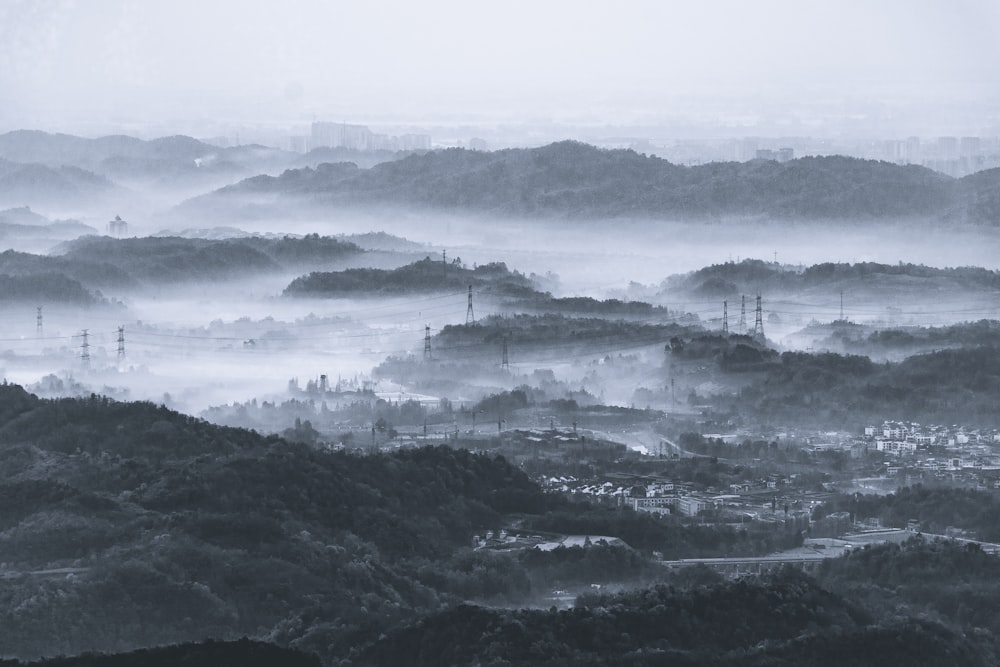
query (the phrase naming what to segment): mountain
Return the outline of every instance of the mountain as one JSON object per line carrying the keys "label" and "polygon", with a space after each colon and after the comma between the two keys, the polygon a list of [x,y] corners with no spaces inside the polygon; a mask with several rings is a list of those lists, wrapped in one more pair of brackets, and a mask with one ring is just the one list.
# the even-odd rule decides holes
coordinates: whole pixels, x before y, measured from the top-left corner
{"label": "mountain", "polygon": [[[150,403],[122,403],[103,398],[42,400],[13,385],[0,385],[0,603],[0,655],[27,658],[94,651],[124,651],[170,643],[251,636],[321,654],[346,656],[357,642],[376,638],[393,623],[454,603],[484,584],[502,591],[527,585],[524,572],[501,556],[468,553],[471,535],[504,525],[502,514],[543,510],[557,501],[504,459],[445,447],[404,450],[391,454],[366,455],[309,448],[245,430],[216,426]],[[464,575],[453,562],[461,556],[469,569]]]}
{"label": "mountain", "polygon": [[43,204],[64,206],[69,205],[79,205],[104,201],[110,197],[120,193],[120,188],[103,176],[75,166],[63,166],[53,167],[37,163],[18,163],[0,159],[0,206],[18,206]]}
{"label": "mountain", "polygon": [[289,170],[277,177],[259,176],[186,203],[185,211],[241,194],[248,199],[264,196],[328,207],[387,205],[527,216],[622,217],[701,217],[758,216],[787,219],[901,218],[954,217],[966,214],[965,191],[972,186],[959,185],[954,179],[921,167],[842,157],[808,157],[784,163],[760,160],[744,163],[715,163],[687,168],[629,150],[606,150],[566,140],[538,148],[486,152],[452,149],[411,156],[358,171],[351,164],[323,165],[314,169]]}
{"label": "mountain", "polygon": [[498,296],[532,297],[539,294],[529,279],[516,271],[510,271],[504,263],[489,263],[469,269],[454,262],[449,265],[427,257],[422,260],[391,270],[364,268],[353,268],[335,272],[316,272],[297,278],[291,282],[283,293],[287,296],[332,297],[356,294],[403,294],[441,292],[462,292],[468,288]]}
{"label": "mountain", "polygon": [[96,234],[97,230],[76,220],[61,220],[51,221],[47,218],[34,212],[28,206],[0,211],[0,241],[10,249],[34,252],[46,252],[58,243],[90,234]]}
{"label": "mountain", "polygon": [[382,162],[399,158],[397,153],[383,152],[376,153],[349,151],[345,149],[317,149],[305,155],[258,145],[243,145],[231,147],[215,146],[187,136],[173,136],[147,140],[121,135],[107,136],[93,139],[63,134],[54,134],[31,130],[20,130],[0,135],[0,160],[18,163],[41,165],[53,169],[72,167],[86,170],[128,185],[149,185],[165,188],[181,188],[187,196],[219,188],[256,174],[279,172],[290,167],[311,168],[322,162],[351,160],[367,167]]}

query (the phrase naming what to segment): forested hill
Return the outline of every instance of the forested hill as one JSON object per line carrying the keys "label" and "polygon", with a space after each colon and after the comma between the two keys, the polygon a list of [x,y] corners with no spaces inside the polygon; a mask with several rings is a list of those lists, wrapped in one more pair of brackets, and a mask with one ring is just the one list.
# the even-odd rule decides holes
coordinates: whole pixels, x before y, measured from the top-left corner
{"label": "forested hill", "polygon": [[346,165],[288,171],[278,177],[260,176],[188,202],[188,206],[208,205],[231,196],[278,195],[319,205],[392,205],[535,216],[622,217],[664,217],[765,216],[794,219],[935,217],[968,218],[980,222],[998,222],[996,199],[991,195],[997,176],[986,173],[958,181],[925,168],[835,156],[802,158],[784,163],[759,160],[743,163],[714,163],[687,168],[628,150],[606,150],[566,140],[539,148],[485,152],[451,149],[419,155],[357,171]]}
{"label": "forested hill", "polygon": [[[147,403],[123,403],[100,398],[44,400],[6,383],[0,386],[0,622],[0,655],[27,658],[94,651],[115,652],[171,643],[252,636],[326,655],[346,655],[357,641],[376,637],[391,624],[454,602],[457,596],[473,595],[480,577],[501,591],[516,591],[528,585],[522,570],[491,569],[473,577],[454,573],[453,555],[474,533],[503,526],[503,513],[541,511],[555,501],[506,460],[438,447],[367,456],[319,451],[240,429],[221,427]],[[72,576],[47,577],[44,573],[63,568]]]}
{"label": "forested hill", "polygon": [[822,286],[858,289],[892,287],[898,289],[911,284],[919,284],[923,290],[932,284],[936,290],[959,289],[992,292],[1000,288],[1000,272],[980,267],[939,268],[911,263],[885,264],[873,262],[841,263],[827,262],[804,267],[798,267],[763,261],[758,259],[745,259],[739,262],[729,262],[708,266],[686,274],[671,276],[662,283],[664,292],[681,292],[704,296],[736,296],[762,290],[773,292],[800,291]]}
{"label": "forested hill", "polygon": [[370,294],[401,294],[437,291],[461,292],[470,287],[477,292],[487,292],[504,296],[532,297],[539,295],[529,279],[517,271],[510,271],[504,263],[497,262],[480,265],[472,269],[464,268],[459,259],[447,264],[428,258],[392,270],[357,268],[334,272],[316,272],[297,278],[284,290],[287,296],[336,296],[361,293]]}
{"label": "forested hill", "polygon": [[172,237],[145,237],[122,239],[88,236],[59,245],[60,255],[38,255],[8,250],[0,254],[0,275],[29,278],[28,283],[40,281],[44,277],[54,275],[63,280],[78,283],[89,289],[116,289],[140,286],[144,284],[240,278],[249,275],[290,270],[298,272],[338,266],[341,261],[365,252],[354,243],[331,237],[313,234],[303,237],[264,238],[250,237],[219,240]]}

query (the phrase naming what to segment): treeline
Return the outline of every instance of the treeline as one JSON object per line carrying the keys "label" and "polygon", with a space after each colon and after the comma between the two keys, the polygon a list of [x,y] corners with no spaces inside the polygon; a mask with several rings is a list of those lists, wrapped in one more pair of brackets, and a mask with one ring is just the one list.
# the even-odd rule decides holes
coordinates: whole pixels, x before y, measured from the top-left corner
{"label": "treeline", "polygon": [[78,283],[87,289],[122,289],[152,283],[234,278],[255,273],[282,270],[305,270],[316,267],[324,267],[363,251],[353,243],[313,234],[301,238],[287,237],[278,239],[254,237],[214,240],[173,237],[151,237],[115,239],[109,237],[87,236],[65,243],[63,255],[44,256],[8,250],[0,254],[0,273],[36,281],[53,281],[53,274],[66,284],[70,296],[82,289],[71,284]]}
{"label": "treeline", "polygon": [[364,268],[357,268],[334,272],[316,272],[297,278],[289,284],[284,293],[290,296],[332,296],[357,293],[372,294],[403,294],[434,291],[450,291],[461,292],[471,286],[473,290],[499,296],[526,296],[538,294],[530,280],[522,274],[508,269],[502,262],[486,264],[468,270],[456,259],[450,264],[428,258],[391,270]]}
{"label": "treeline", "polygon": [[573,317],[558,313],[528,314],[523,313],[510,316],[489,316],[472,325],[446,325],[434,338],[435,348],[444,359],[452,355],[450,350],[455,348],[457,357],[463,349],[467,355],[469,346],[481,344],[484,349],[495,348],[507,338],[511,348],[550,349],[568,357],[576,350],[583,351],[591,348],[619,350],[646,345],[666,344],[672,337],[690,335],[696,328],[671,322],[663,323],[632,322],[622,319],[613,320],[596,317]]}
{"label": "treeline", "polygon": [[325,205],[389,204],[536,216],[633,217],[698,216],[767,216],[777,218],[838,219],[851,218],[952,217],[969,218],[979,222],[995,222],[991,207],[973,205],[995,180],[987,177],[958,181],[925,168],[835,156],[802,158],[784,163],[759,160],[746,163],[715,163],[687,168],[629,150],[605,150],[577,142],[564,141],[537,148],[484,152],[452,149],[411,156],[354,173],[337,173],[335,178],[320,179],[310,174],[276,177],[259,177],[238,187],[243,192],[278,193]]}
{"label": "treeline", "polygon": [[[462,603],[380,630],[370,623],[356,628],[353,644],[325,654],[327,664],[442,666],[480,664],[553,665],[678,665],[690,667],[791,667],[802,664],[829,667],[849,664],[861,667],[902,664],[926,667],[949,664],[977,667],[996,664],[999,646],[996,604],[1000,562],[975,546],[916,538],[902,544],[873,545],[839,558],[823,560],[814,577],[787,566],[771,574],[728,581],[701,565],[667,571],[659,566],[658,583],[620,592],[592,592],[579,596],[571,609],[499,609],[500,596],[490,608]],[[315,666],[315,657],[245,640],[165,647],[116,656],[89,655],[40,663],[59,666],[147,664],[237,664],[263,664],[266,660]],[[626,550],[599,546],[524,553],[517,560],[534,560],[537,575],[555,574],[548,583],[561,587],[562,566],[572,564],[571,572],[641,569],[650,566],[630,561]],[[510,567],[516,560],[498,554],[476,553],[450,559],[448,567],[422,577],[446,577],[437,586],[483,594],[483,582],[505,580],[513,587],[529,585]],[[320,633],[306,644],[323,642],[327,635]],[[309,623],[314,619],[309,614],[298,622]]]}
{"label": "treeline", "polygon": [[898,363],[876,364],[867,357],[829,353],[784,352],[779,363],[768,366],[765,376],[739,392],[738,396],[718,399],[716,404],[725,411],[734,411],[746,417],[765,414],[772,423],[794,424],[807,423],[811,426],[878,423],[888,418],[914,420],[924,423],[964,423],[987,427],[1000,424],[995,407],[1000,397],[1000,355],[994,346],[986,346],[941,350],[909,357]]}
{"label": "treeline", "polygon": [[649,553],[655,551],[668,560],[693,557],[715,557],[760,555],[801,546],[802,540],[798,527],[790,524],[787,528],[749,523],[746,529],[688,524],[673,516],[657,516],[646,512],[624,511],[601,508],[593,508],[583,505],[527,518],[524,525],[533,530],[582,535],[606,535],[620,538],[633,547]]}
{"label": "treeline", "polygon": [[1000,272],[978,267],[939,268],[910,263],[886,264],[871,262],[847,263],[822,263],[800,268],[754,259],[713,265],[685,274],[668,278],[662,285],[665,290],[684,291],[703,296],[735,296],[765,290],[777,292],[799,290],[836,283],[853,282],[876,287],[888,277],[900,276],[935,281],[943,285],[955,285],[969,289],[989,290],[1000,287]]}
{"label": "treeline", "polygon": [[88,306],[98,303],[98,298],[77,281],[59,273],[44,273],[30,276],[13,276],[0,274],[0,300],[12,302],[49,303],[65,303]]}
{"label": "treeline", "polygon": [[848,512],[860,520],[877,517],[883,526],[905,528],[910,520],[919,520],[920,529],[929,533],[944,534],[950,527],[968,531],[977,538],[989,542],[1000,542],[1000,495],[996,492],[944,487],[928,487],[920,484],[909,487],[903,487],[895,493],[882,496],[866,494],[838,494],[814,509],[813,519],[818,520],[837,512]]}
{"label": "treeline", "polygon": [[234,641],[211,641],[137,650],[126,653],[112,654],[89,653],[78,656],[53,658],[26,663],[16,660],[0,660],[0,667],[134,667],[138,665],[145,667],[175,667],[180,664],[189,667],[273,667],[278,664],[284,667],[319,667],[323,664],[316,655],[279,647],[263,642],[244,639]]}
{"label": "treeline", "polygon": [[313,234],[303,237],[286,237],[278,238],[246,237],[218,240],[171,237],[150,237],[115,239],[109,237],[87,236],[68,243],[62,258],[71,261],[109,265],[130,276],[135,282],[162,281],[182,281],[211,278],[223,278],[279,269],[301,269],[326,265],[363,251],[352,243],[334,238]]}
{"label": "treeline", "polygon": [[765,370],[774,366],[778,359],[778,353],[768,347],[764,342],[749,335],[735,334],[706,334],[685,337],[681,336],[672,337],[667,348],[672,359],[684,361],[697,360],[711,360],[716,362],[722,371],[735,372],[744,372]]}
{"label": "treeline", "polygon": [[758,579],[680,588],[664,585],[625,593],[585,596],[572,610],[499,610],[464,605],[392,632],[360,653],[359,664],[433,666],[480,664],[555,665],[671,665],[711,667],[811,665],[822,667],[847,664],[863,666],[902,664],[932,667],[940,664],[989,665],[994,657],[994,638],[970,638],[940,622],[901,616],[875,617],[864,608],[820,587],[813,579],[790,569]]}

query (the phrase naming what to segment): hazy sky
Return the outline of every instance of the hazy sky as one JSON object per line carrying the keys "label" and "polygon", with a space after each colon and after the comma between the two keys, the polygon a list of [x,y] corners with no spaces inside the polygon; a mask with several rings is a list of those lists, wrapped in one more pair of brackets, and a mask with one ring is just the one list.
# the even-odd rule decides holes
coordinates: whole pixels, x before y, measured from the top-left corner
{"label": "hazy sky", "polygon": [[806,120],[884,114],[912,123],[948,123],[959,117],[979,128],[996,127],[1000,93],[1000,3],[995,0],[647,0],[509,0],[502,2],[407,0],[341,2],[314,0],[0,0],[0,130],[27,127],[81,131],[177,122],[304,123],[314,118],[402,124],[555,120],[567,123],[640,123],[687,115],[712,123],[753,123],[763,115],[791,115]]}

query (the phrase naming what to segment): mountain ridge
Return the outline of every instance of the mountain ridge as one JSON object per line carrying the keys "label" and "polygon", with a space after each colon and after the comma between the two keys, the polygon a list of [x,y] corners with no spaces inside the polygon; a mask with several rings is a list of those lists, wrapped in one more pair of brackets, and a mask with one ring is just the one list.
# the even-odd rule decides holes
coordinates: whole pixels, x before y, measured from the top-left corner
{"label": "mountain ridge", "polygon": [[625,149],[601,149],[570,140],[535,148],[502,150],[488,153],[455,148],[409,156],[359,171],[352,163],[323,164],[314,169],[287,170],[279,176],[258,176],[180,204],[183,211],[236,196],[265,195],[280,204],[298,201],[326,208],[384,205],[534,217],[619,218],[624,217],[669,218],[675,217],[716,218],[739,216],[785,219],[876,219],[927,218],[997,224],[1000,219],[1000,202],[993,193],[993,182],[1000,179],[1000,172],[957,180],[923,167],[837,156],[805,157],[787,162],[756,160],[745,163],[716,163],[687,167]]}

